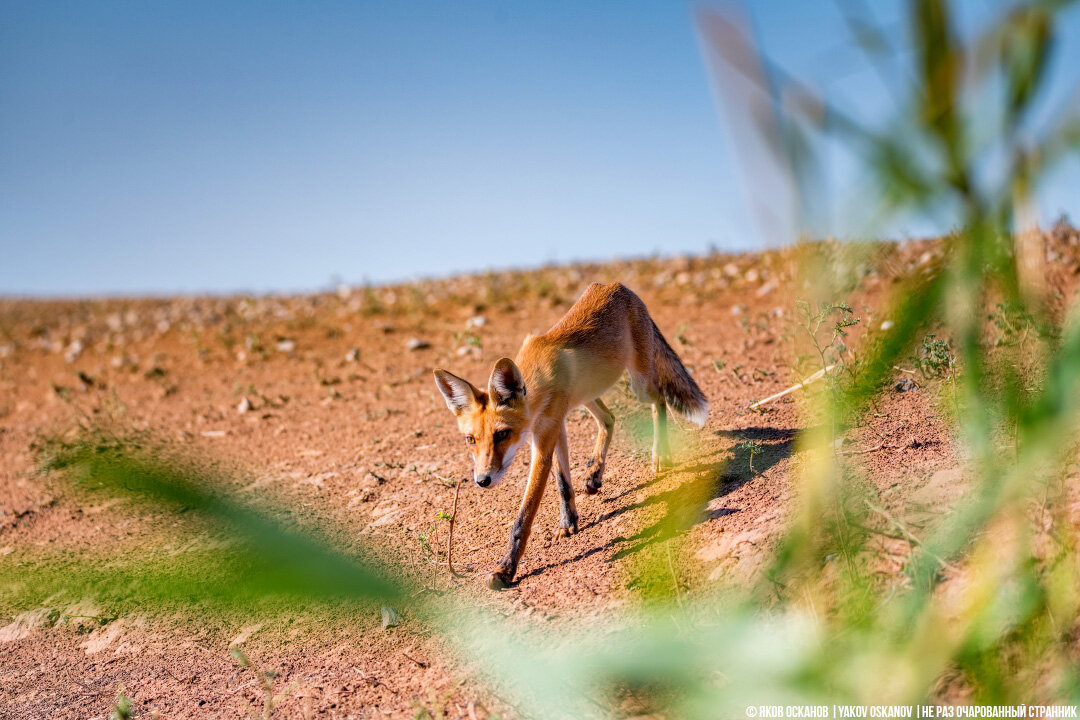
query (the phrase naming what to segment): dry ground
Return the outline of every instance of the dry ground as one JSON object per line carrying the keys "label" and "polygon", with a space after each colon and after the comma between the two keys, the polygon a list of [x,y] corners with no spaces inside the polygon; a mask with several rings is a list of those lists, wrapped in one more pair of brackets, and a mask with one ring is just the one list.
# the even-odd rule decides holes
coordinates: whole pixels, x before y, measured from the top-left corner
{"label": "dry ground", "polygon": [[[580,409],[568,421],[582,529],[570,539],[552,542],[558,512],[550,486],[515,587],[498,594],[483,588],[483,576],[503,550],[527,469],[521,458],[507,481],[489,492],[467,483],[461,492],[455,559],[467,577],[439,576],[484,608],[536,624],[604,617],[639,596],[634,562],[669,513],[685,512],[678,491],[694,483],[712,494],[705,514],[693,516],[678,572],[688,590],[754,581],[794,499],[801,392],[751,413],[746,405],[789,385],[795,376],[790,321],[797,294],[793,252],[551,268],[299,297],[106,300],[70,302],[0,301],[0,556],[25,562],[59,551],[184,550],[164,516],[135,512],[122,503],[87,506],[56,480],[37,472],[36,445],[81,423],[102,421],[142,429],[243,470],[239,491],[285,503],[300,521],[323,523],[344,546],[368,541],[421,574],[429,572],[416,538],[450,502],[453,491],[440,479],[466,477],[469,469],[462,441],[430,375],[436,365],[482,383],[496,358],[514,354],[524,334],[551,326],[589,281],[620,280],[638,292],[709,398],[712,412],[704,430],[680,429],[678,467],[655,478],[648,472],[648,414],[621,384],[608,394],[618,422],[603,490],[593,497],[579,491],[593,438],[593,421]],[[91,598],[56,598],[54,606],[32,615],[0,607],[0,716],[6,718],[105,718],[121,685],[141,718],[242,718],[261,695],[254,677],[229,656],[229,644],[242,645],[257,666],[277,670],[279,687],[294,686],[273,717],[411,717],[422,708],[454,718],[515,714],[502,695],[416,621],[383,631],[376,607],[316,622],[220,622],[182,616],[99,617]],[[890,504],[943,508],[960,488],[957,453],[940,413],[941,387],[917,378],[917,391],[888,391],[868,423],[846,445]],[[848,301],[863,320],[852,332],[853,344],[888,320],[880,309],[898,277],[931,264],[938,246],[929,241],[884,246],[873,265],[855,267]],[[1060,251],[1051,256],[1051,279],[1069,298],[1077,265]],[[748,439],[762,443],[751,473],[738,444]],[[430,345],[410,350],[414,337]]]}

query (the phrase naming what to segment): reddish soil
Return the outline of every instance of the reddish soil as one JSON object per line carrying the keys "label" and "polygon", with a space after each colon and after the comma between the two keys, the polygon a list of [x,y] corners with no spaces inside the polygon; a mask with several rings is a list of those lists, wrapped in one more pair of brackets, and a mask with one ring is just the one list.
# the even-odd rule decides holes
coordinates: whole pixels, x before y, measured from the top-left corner
{"label": "reddish soil", "polygon": [[[91,507],[56,479],[39,474],[34,444],[90,419],[151,431],[195,453],[222,459],[244,470],[243,492],[288,504],[299,518],[324,523],[342,543],[370,542],[424,575],[430,566],[418,550],[417,534],[450,506],[453,491],[441,479],[470,475],[464,445],[431,377],[431,368],[441,366],[480,384],[498,357],[513,356],[524,334],[553,325],[588,282],[619,280],[638,292],[711,401],[711,415],[705,429],[677,428],[678,466],[654,478],[648,470],[648,413],[621,383],[605,398],[618,420],[603,489],[593,497],[580,491],[596,428],[582,409],[568,421],[581,524],[579,534],[553,543],[558,504],[551,483],[514,587],[498,594],[483,587],[483,577],[504,549],[526,475],[527,452],[504,483],[490,492],[466,483],[461,492],[454,554],[465,579],[438,578],[486,609],[539,624],[604,617],[638,597],[635,561],[669,514],[688,512],[678,491],[694,483],[712,493],[705,514],[690,517],[678,569],[687,591],[752,581],[769,555],[795,496],[796,434],[803,426],[804,390],[751,412],[746,405],[789,386],[796,376],[790,322],[796,295],[794,252],[562,267],[299,297],[0,302],[0,557],[25,563],[58,551],[170,548],[159,517],[124,510],[124,503]],[[0,606],[0,716],[7,718],[105,718],[121,685],[141,718],[243,718],[262,699],[257,680],[228,654],[231,640],[242,645],[256,666],[277,671],[276,687],[295,686],[273,717],[412,717],[420,708],[457,718],[517,714],[420,622],[382,630],[377,608],[287,630],[277,621],[206,627],[197,618],[122,616],[104,623],[56,620],[81,614],[69,599],[34,615]],[[916,376],[916,391],[887,391],[870,420],[844,445],[893,504],[947,502],[960,484],[957,451],[938,409],[942,389]],[[863,321],[850,331],[853,345],[888,319],[879,312],[896,279],[933,261],[938,246],[928,241],[885,247],[845,297]],[[1051,279],[1070,297],[1074,266],[1056,256]],[[736,445],[748,439],[762,443],[751,473]],[[412,337],[431,346],[408,350]]]}

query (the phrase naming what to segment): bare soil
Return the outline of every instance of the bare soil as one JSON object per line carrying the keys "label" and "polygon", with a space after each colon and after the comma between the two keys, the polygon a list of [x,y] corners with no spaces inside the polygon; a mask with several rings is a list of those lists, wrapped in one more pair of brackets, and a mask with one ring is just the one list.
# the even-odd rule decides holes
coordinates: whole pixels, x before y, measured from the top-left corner
{"label": "bare soil", "polygon": [[[806,426],[804,390],[750,412],[748,404],[787,387],[798,378],[791,321],[798,275],[794,251],[558,267],[295,297],[0,301],[0,555],[26,563],[59,551],[177,550],[161,515],[145,515],[117,502],[90,507],[61,482],[38,471],[37,446],[81,423],[108,422],[147,431],[242,470],[237,491],[283,503],[306,522],[319,522],[344,544],[367,542],[424,576],[431,570],[416,539],[440,510],[449,512],[453,491],[444,480],[470,476],[465,447],[430,375],[441,366],[481,384],[497,358],[514,355],[526,331],[543,331],[557,320],[588,282],[620,280],[637,291],[712,403],[706,427],[676,429],[677,467],[656,477],[648,471],[649,414],[621,383],[604,398],[618,418],[603,490],[591,497],[580,488],[596,427],[582,409],[568,421],[581,524],[577,535],[554,542],[558,501],[550,484],[515,586],[499,594],[484,588],[483,577],[504,549],[526,476],[527,452],[499,488],[488,491],[467,482],[461,490],[454,554],[462,579],[438,576],[483,608],[538,625],[603,618],[638,600],[636,557],[658,537],[666,516],[689,512],[679,491],[696,484],[713,497],[682,540],[678,580],[684,592],[753,582],[766,562],[796,497],[797,433]],[[141,718],[241,718],[263,701],[257,678],[229,655],[230,646],[242,646],[257,667],[276,671],[276,688],[292,687],[273,717],[412,717],[424,708],[433,716],[476,718],[519,714],[469,664],[414,620],[383,631],[377,605],[317,624],[248,620],[224,626],[181,615],[97,618],[92,601],[67,598],[34,613],[0,606],[0,716],[7,718],[105,718],[121,686]],[[915,379],[914,391],[887,391],[867,421],[843,445],[893,506],[945,507],[962,487],[960,460],[943,412],[941,384],[898,370],[896,380]],[[861,320],[849,337],[854,347],[890,319],[881,310],[900,277],[931,265],[941,249],[935,242],[884,245],[872,264],[855,268],[848,300]],[[1047,275],[1066,299],[1075,289],[1075,250],[1058,250]],[[752,463],[736,446],[748,440],[762,444]]]}

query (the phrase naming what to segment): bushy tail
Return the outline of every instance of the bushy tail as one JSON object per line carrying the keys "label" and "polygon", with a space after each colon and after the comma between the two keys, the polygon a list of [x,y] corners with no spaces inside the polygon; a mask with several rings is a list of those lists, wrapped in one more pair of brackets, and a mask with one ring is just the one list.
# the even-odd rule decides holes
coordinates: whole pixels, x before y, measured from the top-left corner
{"label": "bushy tail", "polygon": [[704,395],[679,358],[653,322],[652,326],[656,342],[655,364],[659,389],[670,409],[700,427],[704,426],[708,413],[708,403]]}

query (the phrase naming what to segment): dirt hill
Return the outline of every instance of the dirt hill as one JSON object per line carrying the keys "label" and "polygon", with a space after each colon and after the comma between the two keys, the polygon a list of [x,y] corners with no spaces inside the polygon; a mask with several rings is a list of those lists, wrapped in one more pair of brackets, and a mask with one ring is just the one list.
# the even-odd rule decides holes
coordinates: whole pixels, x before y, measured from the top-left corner
{"label": "dirt hill", "polygon": [[[451,481],[471,473],[463,442],[431,378],[431,368],[442,367],[481,384],[499,357],[514,355],[526,332],[542,332],[555,322],[589,282],[619,280],[638,293],[711,402],[706,428],[676,429],[677,467],[656,477],[648,469],[649,414],[622,382],[605,398],[617,421],[602,493],[586,496],[580,488],[596,427],[580,408],[568,422],[581,532],[556,542],[557,500],[550,486],[513,588],[497,594],[484,588],[483,577],[503,551],[526,476],[527,452],[497,489],[462,486],[453,557],[464,578],[438,573],[437,583],[456,586],[479,606],[538,625],[608,616],[644,593],[637,570],[640,553],[663,542],[664,518],[679,517],[688,528],[672,573],[682,593],[753,581],[774,545],[796,494],[797,433],[806,426],[805,399],[812,387],[750,411],[750,403],[782,390],[814,369],[798,361],[798,252],[782,251],[543,268],[304,296],[61,301],[0,300],[0,554],[5,562],[31,562],[57,552],[184,552],[194,542],[173,532],[170,518],[112,502],[92,506],[37,467],[42,443],[81,425],[107,424],[145,431],[235,471],[235,490],[286,507],[299,522],[323,525],[344,548],[367,542],[426,578],[432,569],[418,539],[452,503]],[[23,718],[106,718],[121,684],[141,717],[247,717],[246,701],[262,706],[260,685],[228,652],[241,645],[257,667],[276,670],[278,687],[293,687],[274,717],[412,717],[415,713],[476,718],[519,713],[426,629],[407,617],[401,626],[383,630],[377,608],[314,620],[253,617],[238,623],[150,613],[112,616],[86,598],[60,597],[30,612],[0,607],[0,716]],[[848,434],[841,451],[857,459],[891,512],[941,513],[964,487],[960,461],[943,409],[944,381],[926,379],[910,364],[898,372],[865,425]],[[860,321],[846,339],[852,348],[890,327],[884,302],[900,277],[933,266],[942,248],[936,241],[880,245],[872,260],[849,268],[851,290],[843,297]],[[1078,237],[1073,230],[1048,235],[1047,277],[1063,306],[1076,287]],[[902,583],[903,548],[895,542],[895,562],[882,568],[888,582]],[[704,514],[682,499],[690,486],[712,496]]]}

